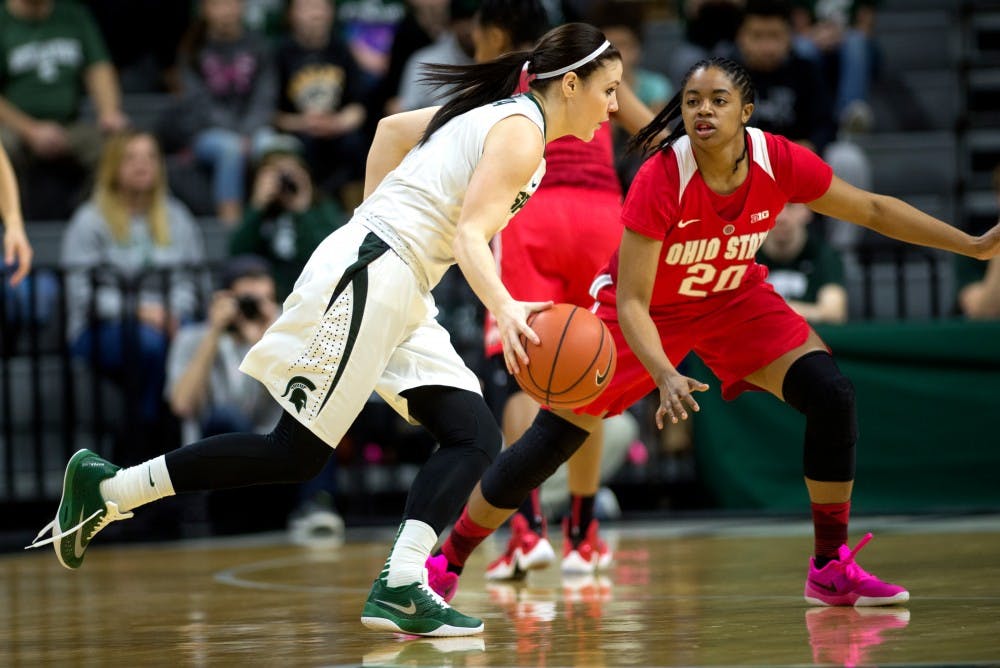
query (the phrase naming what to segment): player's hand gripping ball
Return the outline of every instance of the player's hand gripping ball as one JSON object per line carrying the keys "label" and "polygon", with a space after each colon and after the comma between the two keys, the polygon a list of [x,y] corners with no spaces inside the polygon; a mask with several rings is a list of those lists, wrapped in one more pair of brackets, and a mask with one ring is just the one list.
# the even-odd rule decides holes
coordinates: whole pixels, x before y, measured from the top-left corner
{"label": "player's hand gripping ball", "polygon": [[568,304],[557,304],[549,309],[532,314],[526,321],[539,337],[541,343],[537,346],[521,336],[521,342],[527,352],[529,364],[521,367],[515,378],[522,389],[539,403],[554,408],[576,408],[592,402],[609,384],[615,370],[617,356],[614,341],[608,328],[598,317],[586,309]]}

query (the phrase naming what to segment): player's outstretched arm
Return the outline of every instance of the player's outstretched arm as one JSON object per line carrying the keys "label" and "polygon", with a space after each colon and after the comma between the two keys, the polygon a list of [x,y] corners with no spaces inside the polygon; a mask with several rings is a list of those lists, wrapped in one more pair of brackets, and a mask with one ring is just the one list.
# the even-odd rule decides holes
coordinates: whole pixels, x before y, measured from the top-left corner
{"label": "player's outstretched arm", "polygon": [[937,248],[979,259],[988,259],[1000,253],[1000,223],[979,237],[974,237],[945,222],[935,218],[896,198],[873,193],[857,188],[834,176],[830,186],[824,195],[810,203],[809,207],[818,213],[864,226],[886,236],[913,244]]}

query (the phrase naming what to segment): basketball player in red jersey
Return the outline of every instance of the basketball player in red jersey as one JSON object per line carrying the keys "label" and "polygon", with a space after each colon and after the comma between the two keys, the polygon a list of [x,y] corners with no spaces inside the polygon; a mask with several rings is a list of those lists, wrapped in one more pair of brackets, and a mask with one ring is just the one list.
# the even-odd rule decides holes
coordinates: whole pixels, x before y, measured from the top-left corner
{"label": "basketball player in red jersey", "polygon": [[444,547],[460,561],[516,508],[531,489],[577,450],[601,417],[619,412],[656,387],[660,391],[657,425],[685,419],[700,408],[692,393],[709,389],[703,382],[679,374],[674,365],[692,350],[721,378],[723,396],[731,399],[746,389],[766,390],[805,415],[804,472],[814,520],[815,550],[808,567],[804,598],[814,605],[887,605],[908,601],[909,592],[863,571],[854,558],[871,537],[869,533],[852,549],[846,545],[851,492],[855,471],[856,415],[853,385],[839,370],[823,340],[774,291],[753,256],[786,202],[802,202],[818,213],[862,225],[889,237],[985,260],[1000,254],[1000,224],[975,238],[896,199],[857,189],[838,178],[818,156],[786,139],[745,126],[753,113],[754,89],[744,68],[724,58],[698,62],[687,74],[676,97],[634,140],[637,147],[656,150],[637,173],[623,208],[623,242],[600,283],[597,312],[614,334],[620,359],[610,386],[592,404],[576,411],[541,411],[529,429],[488,468]]}
{"label": "basketball player in red jersey", "polygon": [[[594,302],[589,290],[595,274],[605,265],[620,243],[622,191],[614,166],[611,125],[605,121],[589,143],[567,136],[546,145],[546,173],[534,195],[516,216],[516,225],[509,225],[491,242],[501,278],[514,298],[548,300],[590,308]],[[605,542],[598,537],[598,523],[593,518],[594,501],[599,487],[603,434],[599,423],[587,443],[568,461],[570,512],[563,524],[562,570],[574,574],[590,574],[611,564],[612,554]],[[477,61],[486,62],[510,51],[530,48],[549,28],[546,11],[539,0],[483,0],[476,16],[473,36]],[[511,539],[504,553],[487,567],[486,578],[496,580],[521,578],[527,570],[546,567],[555,559],[536,487],[511,521]],[[540,408],[533,398],[522,392],[506,370],[495,320],[487,313],[485,335],[487,397],[502,426],[506,444],[514,442],[528,428]],[[618,86],[619,107],[614,120],[634,134],[652,120],[653,114],[627,87]],[[445,557],[438,555],[427,562],[430,581],[447,594],[458,576],[448,572]]]}

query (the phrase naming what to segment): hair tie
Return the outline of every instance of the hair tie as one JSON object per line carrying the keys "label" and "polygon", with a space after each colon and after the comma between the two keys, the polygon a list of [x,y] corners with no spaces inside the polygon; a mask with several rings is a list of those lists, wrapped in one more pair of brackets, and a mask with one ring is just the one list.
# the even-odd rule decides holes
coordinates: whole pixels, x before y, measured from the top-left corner
{"label": "hair tie", "polygon": [[527,83],[531,83],[536,77],[536,75],[528,72],[530,64],[530,60],[526,60],[523,65],[521,69],[522,75],[523,80]]}
{"label": "hair tie", "polygon": [[540,79],[544,79],[551,78],[565,74],[578,68],[594,60],[610,47],[611,43],[606,40],[600,46],[591,53],[583,58],[565,67],[553,71],[535,74],[535,78]]}

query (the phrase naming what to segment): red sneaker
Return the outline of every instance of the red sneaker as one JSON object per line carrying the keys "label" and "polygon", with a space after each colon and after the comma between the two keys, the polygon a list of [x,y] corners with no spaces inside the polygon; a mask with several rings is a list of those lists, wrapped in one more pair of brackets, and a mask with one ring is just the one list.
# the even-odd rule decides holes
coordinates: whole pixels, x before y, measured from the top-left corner
{"label": "red sneaker", "polygon": [[563,534],[564,538],[562,568],[562,572],[566,574],[584,575],[591,574],[610,567],[613,561],[613,556],[612,552],[605,542],[598,535],[599,522],[595,519],[591,520],[584,538],[575,547],[570,536],[568,517],[563,519]]}
{"label": "red sneaker", "polygon": [[543,530],[541,534],[534,532],[530,527],[526,518],[519,513],[515,513],[511,520],[511,536],[504,554],[490,564],[486,571],[486,579],[491,580],[507,580],[523,578],[529,570],[547,568],[555,559],[554,551]]}

